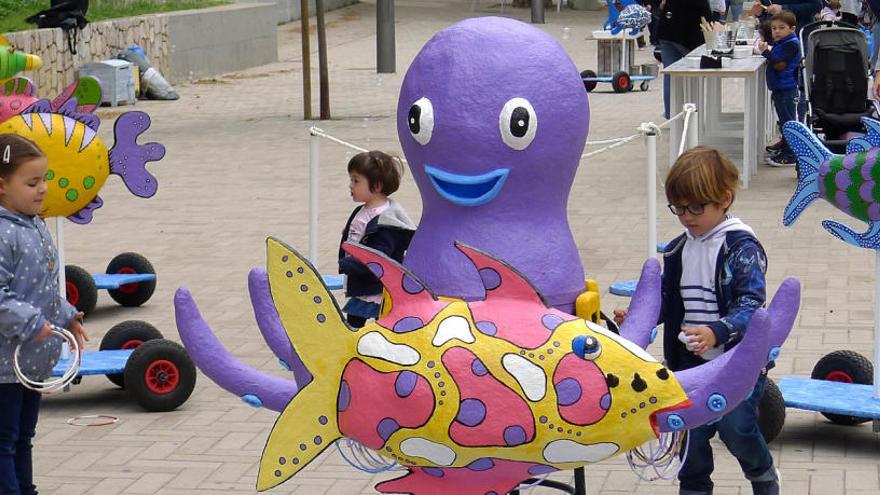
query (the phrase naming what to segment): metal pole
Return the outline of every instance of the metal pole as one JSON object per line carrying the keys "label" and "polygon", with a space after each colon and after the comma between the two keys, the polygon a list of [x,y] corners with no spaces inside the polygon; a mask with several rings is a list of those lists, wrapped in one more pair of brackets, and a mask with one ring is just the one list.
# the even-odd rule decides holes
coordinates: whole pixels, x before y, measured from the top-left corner
{"label": "metal pole", "polygon": [[687,146],[689,149],[698,146],[699,142],[699,137],[698,112],[694,111],[690,117],[689,124],[689,128],[684,131],[688,133],[687,142]]}
{"label": "metal pole", "polygon": [[309,0],[300,0],[301,12],[301,35],[302,57],[303,79],[303,110],[304,120],[312,120],[311,103],[311,75],[310,52],[309,8]]}
{"label": "metal pole", "polygon": [[544,0],[531,0],[531,23],[536,24],[545,24],[544,13]]}
{"label": "metal pole", "polygon": [[60,217],[56,217],[56,247],[58,255],[57,256],[57,265],[59,268],[58,280],[59,286],[59,295],[66,300],[66,275],[65,270],[64,247],[63,224],[64,218],[59,216]]}
{"label": "metal pole", "polygon": [[657,194],[656,188],[657,158],[657,136],[656,131],[652,129],[646,133],[647,163],[647,185],[648,215],[648,258],[656,257],[657,243],[657,231],[656,220],[657,214],[656,210]]}
{"label": "metal pole", "polygon": [[320,120],[327,120],[331,119],[330,112],[329,81],[328,72],[326,34],[324,15],[324,7],[323,0],[315,0],[316,4],[316,15],[318,44],[319,66],[320,115]]}
{"label": "metal pole", "polygon": [[319,185],[319,143],[320,137],[311,132],[309,150],[309,249],[309,259],[313,266],[318,266],[318,215],[319,193],[318,189]]}
{"label": "metal pole", "polygon": [[394,7],[393,0],[378,0],[376,5],[377,11],[377,73],[392,73],[396,72],[395,48]]}

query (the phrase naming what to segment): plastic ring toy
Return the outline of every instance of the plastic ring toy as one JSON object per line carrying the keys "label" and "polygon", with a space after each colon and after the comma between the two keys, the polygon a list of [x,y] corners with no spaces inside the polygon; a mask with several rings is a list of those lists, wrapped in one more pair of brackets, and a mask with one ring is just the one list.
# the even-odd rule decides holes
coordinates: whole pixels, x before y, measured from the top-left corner
{"label": "plastic ring toy", "polygon": [[21,347],[21,342],[16,348],[13,357],[13,369],[16,376],[20,383],[26,388],[44,394],[50,394],[62,389],[70,384],[77,377],[81,363],[81,352],[75,337],[69,330],[58,327],[50,323],[50,327],[53,333],[60,336],[67,341],[73,355],[71,360],[72,364],[60,378],[44,381],[39,381],[33,380],[24,375],[20,367],[19,360],[19,355]]}
{"label": "plastic ring toy", "polygon": [[[83,415],[72,417],[67,420],[67,424],[74,426],[84,427],[91,426],[103,426],[115,424],[119,419],[118,417],[110,415],[98,414],[94,414],[90,415]],[[94,421],[87,421],[89,420],[96,420]]]}

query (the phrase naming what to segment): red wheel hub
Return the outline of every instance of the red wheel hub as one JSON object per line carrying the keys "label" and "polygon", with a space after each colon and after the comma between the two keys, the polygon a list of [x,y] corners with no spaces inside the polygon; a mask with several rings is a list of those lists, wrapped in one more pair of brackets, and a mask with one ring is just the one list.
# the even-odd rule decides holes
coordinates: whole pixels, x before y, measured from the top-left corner
{"label": "red wheel hub", "polygon": [[629,78],[625,76],[621,76],[618,80],[618,86],[622,88],[628,88],[629,84]]}
{"label": "red wheel hub", "polygon": [[75,306],[78,304],[80,297],[79,291],[77,286],[69,281],[65,281],[66,289],[66,296],[67,300],[70,304]]}
{"label": "red wheel hub", "polygon": [[144,340],[133,339],[128,341],[127,341],[122,345],[120,349],[123,350],[129,350],[137,348],[139,346],[144,343]]}
{"label": "red wheel hub", "polygon": [[[135,293],[138,289],[139,283],[135,282],[133,283],[125,284],[119,286],[118,291],[125,294],[131,294]],[[137,274],[137,271],[130,267],[123,267],[118,269],[116,273],[119,274]]]}
{"label": "red wheel hub", "polygon": [[847,373],[843,371],[832,371],[826,375],[825,380],[828,381],[838,382],[845,383],[853,383],[852,377]]}
{"label": "red wheel hub", "polygon": [[180,374],[178,368],[173,362],[166,360],[157,360],[150,363],[145,372],[145,379],[147,388],[152,392],[160,395],[172,392],[178,385],[180,378]]}

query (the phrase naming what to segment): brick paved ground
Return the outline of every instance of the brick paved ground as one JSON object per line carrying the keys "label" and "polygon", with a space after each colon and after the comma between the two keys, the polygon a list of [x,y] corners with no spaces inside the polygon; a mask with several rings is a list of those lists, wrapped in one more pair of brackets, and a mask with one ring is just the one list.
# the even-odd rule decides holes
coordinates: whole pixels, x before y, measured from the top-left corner
{"label": "brick paved ground", "polygon": [[[167,158],[153,167],[161,186],[155,198],[147,202],[130,196],[115,178],[102,191],[106,204],[91,225],[66,227],[68,261],[100,272],[115,253],[136,249],[152,260],[160,275],[154,299],[139,309],[122,309],[102,293],[98,308],[87,322],[94,349],[107,328],[124,319],[144,319],[158,326],[170,338],[177,339],[171,300],[177,286],[190,286],[205,315],[227,347],[245,363],[283,375],[256,329],[245,286],[249,268],[264,265],[264,237],[273,234],[305,252],[307,245],[307,179],[308,127],[317,123],[301,121],[299,29],[293,24],[279,27],[280,62],[208,81],[179,85],[180,102],[140,102],[136,106],[154,116],[149,138],[166,144]],[[271,411],[251,409],[201,376],[194,394],[181,409],[167,414],[146,414],[100,376],[87,379],[72,392],[45,400],[36,443],[36,476],[43,494],[174,494],[253,493],[261,448],[277,415]],[[804,283],[802,311],[773,376],[808,375],[819,356],[841,347],[872,354],[872,254],[840,244],[820,228],[820,219],[836,216],[825,202],[808,209],[794,229],[782,229],[779,216],[795,185],[794,172],[761,166],[752,188],[738,195],[734,210],[756,229],[770,256],[769,283],[774,289],[785,276],[798,275]],[[397,75],[375,75],[374,4],[359,4],[327,15],[333,121],[318,123],[329,133],[364,147],[399,151],[393,116],[400,82],[410,61],[432,34],[460,18],[499,13],[499,6],[445,3],[397,1]],[[644,146],[638,141],[614,152],[583,161],[568,206],[571,222],[587,271],[604,286],[637,275],[645,254]],[[880,442],[869,426],[845,428],[833,425],[817,414],[789,409],[785,429],[772,446],[789,494],[879,494],[878,465]],[[321,150],[320,269],[332,272],[339,231],[352,207],[347,190],[346,149],[325,141]],[[661,86],[655,83],[649,91],[616,96],[606,85],[590,96],[592,120],[590,140],[629,135],[641,121],[661,121]],[[388,475],[369,476],[351,469],[334,451],[328,453],[272,493],[349,495],[374,493],[372,486]],[[596,68],[596,45],[582,39],[605,19],[601,13],[552,10],[541,28],[558,39],[580,68]],[[618,458],[588,469],[589,494],[677,493],[673,482],[641,483]],[[716,494],[751,493],[732,458],[723,451],[717,457]],[[91,413],[116,414],[121,420],[114,426],[79,428],[64,423],[71,416]],[[415,184],[407,180],[396,196],[417,219],[420,206]],[[660,194],[660,239],[678,234],[680,227],[666,211]],[[505,14],[528,21],[528,10],[505,8]],[[626,301],[610,295],[603,301],[606,310]],[[660,139],[661,174],[665,168],[665,136]],[[107,120],[101,134],[113,141]],[[639,59],[650,59],[648,51],[638,53]],[[536,494],[559,493],[537,488]]]}

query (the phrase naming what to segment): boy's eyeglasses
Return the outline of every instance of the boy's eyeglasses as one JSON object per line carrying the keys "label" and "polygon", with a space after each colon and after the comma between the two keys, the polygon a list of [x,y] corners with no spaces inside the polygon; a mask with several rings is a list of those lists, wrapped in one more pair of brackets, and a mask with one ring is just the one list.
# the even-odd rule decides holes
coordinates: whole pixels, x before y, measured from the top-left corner
{"label": "boy's eyeglasses", "polygon": [[705,208],[710,202],[700,204],[690,204],[686,206],[681,206],[670,204],[668,204],[668,208],[674,215],[679,216],[683,216],[686,211],[693,215],[698,216],[704,214]]}

